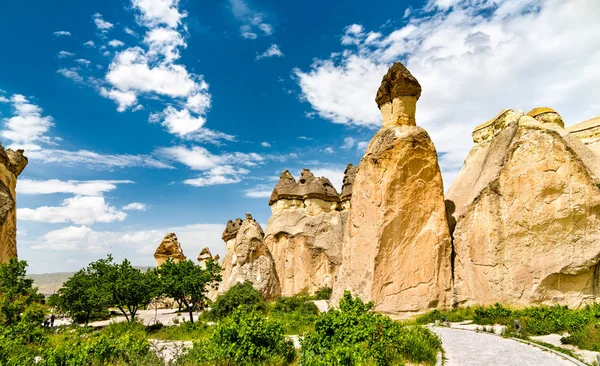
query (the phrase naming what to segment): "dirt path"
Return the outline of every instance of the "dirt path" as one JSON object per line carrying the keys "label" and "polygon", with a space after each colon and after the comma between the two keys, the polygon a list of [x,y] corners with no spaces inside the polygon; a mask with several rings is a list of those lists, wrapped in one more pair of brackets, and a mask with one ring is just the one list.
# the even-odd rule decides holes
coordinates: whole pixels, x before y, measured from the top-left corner
{"label": "dirt path", "polygon": [[433,327],[432,330],[440,336],[444,347],[447,366],[488,366],[492,365],[517,366],[524,366],[528,365],[535,366],[571,366],[576,365],[559,356],[541,349],[512,340],[503,338],[492,334],[468,331],[443,327]]}

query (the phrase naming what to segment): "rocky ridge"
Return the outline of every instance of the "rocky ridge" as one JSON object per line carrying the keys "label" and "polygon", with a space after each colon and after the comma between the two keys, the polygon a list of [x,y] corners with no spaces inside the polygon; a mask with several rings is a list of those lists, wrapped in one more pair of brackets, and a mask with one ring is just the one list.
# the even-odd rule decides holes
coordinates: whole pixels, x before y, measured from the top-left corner
{"label": "rocky ridge", "polygon": [[17,244],[16,237],[17,233],[16,200],[16,192],[17,178],[26,167],[28,160],[23,154],[23,150],[14,151],[10,148],[5,150],[0,144],[0,263],[6,262],[11,258],[17,258]]}
{"label": "rocky ridge", "polygon": [[186,260],[186,256],[183,253],[181,246],[175,233],[171,232],[172,233],[167,233],[159,245],[154,254],[157,268],[169,259],[167,258],[172,258],[176,262],[182,261]]}

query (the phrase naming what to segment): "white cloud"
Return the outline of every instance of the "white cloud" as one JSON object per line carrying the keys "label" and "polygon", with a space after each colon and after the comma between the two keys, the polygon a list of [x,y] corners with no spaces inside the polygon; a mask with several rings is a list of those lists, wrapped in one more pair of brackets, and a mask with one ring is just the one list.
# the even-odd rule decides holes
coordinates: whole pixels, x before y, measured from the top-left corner
{"label": "white cloud", "polygon": [[[315,177],[324,177],[329,179],[332,184],[336,189],[339,194],[342,187],[344,175],[345,167],[341,166],[333,165],[329,166],[329,165],[325,167],[315,167],[309,168]],[[296,175],[296,179],[300,179],[300,175]]]}
{"label": "white cloud", "polygon": [[259,60],[263,58],[277,57],[281,57],[284,55],[276,44],[272,44],[267,50],[260,54],[257,54],[256,59],[257,60]]}
{"label": "white cloud", "polygon": [[235,18],[244,24],[240,28],[240,33],[244,39],[256,39],[258,36],[258,32],[268,36],[273,34],[273,26],[265,21],[266,14],[252,10],[244,0],[229,0],[230,7]]}
{"label": "white cloud", "polygon": [[5,103],[9,103],[10,101],[9,99],[5,97],[0,95],[0,102]]}
{"label": "white cloud", "polygon": [[75,53],[70,52],[62,50],[57,55],[58,58],[65,58],[75,56]]}
{"label": "white cloud", "polygon": [[122,112],[133,106],[137,103],[137,98],[136,94],[130,91],[121,91],[116,89],[108,90],[105,88],[100,88],[100,94],[105,97],[114,100],[118,104],[117,111]]}
{"label": "white cloud", "polygon": [[268,148],[272,146],[269,142],[261,142],[261,146]]}
{"label": "white cloud", "polygon": [[251,198],[268,198],[271,196],[274,186],[274,185],[261,184],[246,190],[244,190],[244,196]]}
{"label": "white cloud", "polygon": [[57,31],[53,33],[54,35],[58,37],[59,36],[71,36],[71,33],[67,31]]}
{"label": "white cloud", "polygon": [[82,65],[89,66],[91,63],[92,62],[86,59],[77,59],[74,61]]}
{"label": "white cloud", "polygon": [[95,44],[94,41],[90,40],[88,42],[87,40],[84,44],[84,46],[91,47],[91,48],[95,48]]}
{"label": "white cloud", "polygon": [[336,152],[335,151],[332,147],[327,147],[322,151],[328,154],[332,154]]}
{"label": "white cloud", "polygon": [[298,139],[303,140],[309,141],[314,139],[313,138],[304,136],[299,136]]}
{"label": "white cloud", "polygon": [[134,36],[137,36],[137,33],[135,31],[128,27],[125,27],[124,30],[127,34]]}
{"label": "white cloud", "polygon": [[92,16],[92,17],[97,28],[100,32],[105,32],[110,29],[113,28],[113,24],[109,22],[104,20],[101,14],[97,13]]}
{"label": "white cloud", "polygon": [[54,149],[32,150],[28,149],[27,156],[30,160],[39,160],[45,163],[50,163],[61,164],[69,166],[76,165],[83,165],[93,169],[107,169],[135,167],[144,167],[164,169],[172,169],[173,167],[168,163],[153,156],[141,154],[137,155],[127,154],[109,154],[105,153],[101,154],[93,151],[85,150],[68,150]]}
{"label": "white cloud", "polygon": [[357,143],[357,149],[362,152],[364,152],[368,146],[369,142],[370,141],[361,141]]}
{"label": "white cloud", "polygon": [[245,167],[252,167],[263,163],[265,159],[261,155],[254,153],[243,153],[237,152],[218,155],[213,154],[203,147],[197,146],[190,148],[183,146],[176,146],[174,147],[160,149],[158,152],[168,159],[179,162],[194,170],[202,171],[202,175],[196,178],[184,180],[185,184],[199,187],[212,185],[237,183],[241,181],[243,177],[251,172]]}
{"label": "white cloud", "polygon": [[166,127],[169,133],[175,134],[181,136],[183,136],[189,133],[196,131],[202,127],[205,122],[205,118],[198,116],[193,116],[188,109],[178,110],[170,106],[163,111],[164,118],[162,125]]}
{"label": "white cloud", "polygon": [[73,180],[63,181],[56,179],[42,180],[20,179],[17,188],[17,193],[27,195],[35,195],[61,193],[66,193],[83,196],[101,196],[105,193],[116,189],[118,184],[131,184],[135,182],[127,180],[99,180],[83,181]]}
{"label": "white cloud", "polygon": [[108,42],[109,46],[114,47],[114,48],[121,47],[125,45],[125,43],[119,40],[115,39],[112,40]]}
{"label": "white cloud", "polygon": [[83,83],[84,79],[83,78],[79,73],[79,68],[62,68],[56,71],[58,73],[69,79],[77,83]]}
{"label": "white cloud", "polygon": [[75,196],[75,197],[64,199],[60,206],[44,206],[33,209],[29,208],[22,208],[18,209],[18,215],[20,220],[53,223],[61,223],[70,222],[81,225],[88,225],[97,222],[109,223],[115,221],[122,221],[126,218],[127,214],[110,205],[105,202],[104,197],[84,196]]}
{"label": "white cloud", "polygon": [[133,202],[122,207],[122,210],[129,211],[146,211],[147,209],[147,205],[143,203],[137,202]]}
{"label": "white cloud", "polygon": [[43,235],[41,243],[33,246],[34,249],[44,249],[62,251],[72,251],[78,249],[82,242],[92,242],[97,236],[94,231],[86,226],[82,226],[78,227],[74,226],[70,226],[62,229],[50,231]]}
{"label": "white cloud", "polygon": [[181,19],[187,16],[187,12],[181,12],[178,10],[179,0],[132,0],[132,5],[139,10],[140,14],[138,21],[143,25],[149,27],[154,27],[163,24],[175,29],[181,23]]}
{"label": "white cloud", "polygon": [[354,138],[350,137],[346,137],[345,139],[344,137],[344,142],[342,146],[340,147],[343,149],[352,149],[354,146],[356,142],[356,141]]}
{"label": "white cloud", "polygon": [[597,66],[600,62],[600,2],[593,0],[575,0],[567,2],[556,0],[508,0],[504,1],[432,0],[426,13],[412,11],[407,25],[386,34],[367,30],[357,25],[348,26],[342,39],[345,47],[326,60],[316,60],[308,71],[294,70],[303,96],[320,116],[333,122],[377,128],[381,119],[374,98],[383,76],[392,62],[401,60],[419,81],[424,89],[417,108],[417,123],[428,130],[441,156],[440,161],[447,187],[472,145],[470,133],[475,126],[487,120],[504,108],[526,109],[542,105],[551,106],[560,113],[568,124],[578,122],[600,113],[600,90],[596,87],[600,82],[600,73]]}
{"label": "white cloud", "polygon": [[51,116],[42,116],[42,108],[30,102],[22,95],[15,94],[10,98],[14,111],[12,117],[3,119],[4,127],[0,135],[4,138],[11,140],[13,144],[22,145],[28,145],[34,148],[39,148],[35,144],[42,142],[48,142],[51,140],[44,135],[54,124]]}
{"label": "white cloud", "polygon": [[164,27],[159,28],[155,28],[148,31],[143,41],[149,46],[149,50],[147,56],[152,57],[156,57],[160,55],[164,57],[165,62],[171,62],[180,58],[179,49],[187,47],[187,45],[182,35],[175,30]]}

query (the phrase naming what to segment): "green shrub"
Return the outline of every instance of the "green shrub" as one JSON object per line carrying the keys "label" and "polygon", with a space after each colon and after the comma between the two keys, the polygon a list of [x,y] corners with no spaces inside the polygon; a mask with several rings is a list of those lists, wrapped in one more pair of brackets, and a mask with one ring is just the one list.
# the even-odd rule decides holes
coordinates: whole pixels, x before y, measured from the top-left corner
{"label": "green shrub", "polygon": [[283,328],[279,322],[266,319],[262,314],[255,312],[249,312],[239,308],[232,315],[221,320],[208,339],[195,342],[193,347],[178,363],[185,365],[287,365],[295,360],[296,354],[292,342],[285,338]]}
{"label": "green shrub", "polygon": [[303,295],[297,295],[288,297],[279,297],[272,305],[269,317],[280,322],[284,327],[285,334],[294,335],[300,335],[314,329],[314,323],[318,317],[319,311],[315,304],[311,301],[309,296]]}
{"label": "green shrub", "polygon": [[199,322],[190,323],[189,321],[183,321],[178,325],[170,326],[154,325],[146,328],[149,337],[164,340],[189,341],[199,340],[208,338],[211,328],[207,325],[205,323]]}
{"label": "green shrub", "polygon": [[331,298],[332,292],[332,288],[328,287],[322,287],[316,291],[314,297],[317,300],[328,300]]}
{"label": "green shrub", "polygon": [[593,351],[600,352],[600,323],[593,323],[585,326],[575,331],[568,336],[561,339],[561,342],[565,344],[571,344],[576,345],[581,348],[586,349]]}
{"label": "green shrub", "polygon": [[314,332],[308,333],[301,342],[300,364],[306,366],[329,365],[400,365],[406,362],[431,364],[435,363],[437,354],[442,349],[440,339],[430,331],[422,327],[405,327],[387,317],[371,312],[373,303],[365,303],[359,298],[354,298],[346,291],[339,304],[340,310],[332,310],[322,315],[317,319]]}
{"label": "green shrub", "polygon": [[237,283],[224,293],[218,296],[213,304],[210,314],[210,317],[214,319],[221,319],[233,313],[238,307],[242,307],[245,311],[260,310],[262,311],[266,309],[266,304],[261,297],[259,292],[248,283]]}

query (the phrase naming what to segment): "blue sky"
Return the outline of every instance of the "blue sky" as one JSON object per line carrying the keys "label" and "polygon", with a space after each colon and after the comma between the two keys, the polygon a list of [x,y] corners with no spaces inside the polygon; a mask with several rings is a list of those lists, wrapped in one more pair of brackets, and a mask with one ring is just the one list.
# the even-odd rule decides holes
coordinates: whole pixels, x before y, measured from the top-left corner
{"label": "blue sky", "polygon": [[574,0],[567,4],[557,0],[472,0],[299,2],[232,0],[227,1],[111,0],[106,1],[13,1],[0,6],[0,50],[0,140],[5,147],[24,148],[31,161],[18,183],[18,229],[19,257],[27,260],[33,273],[75,270],[109,252],[140,265],[153,265],[153,251],[167,231],[176,231],[187,257],[195,258],[202,247],[207,246],[216,254],[225,251],[220,235],[226,221],[250,212],[265,225],[270,215],[268,196],[280,172],[288,168],[296,176],[304,166],[331,179],[339,188],[346,163],[357,163],[380,122],[374,96],[382,76],[393,61],[403,61],[420,81],[424,89],[417,111],[417,123],[427,129],[437,147],[447,188],[472,146],[470,130],[505,107],[526,110],[542,104],[556,108],[569,125],[599,115],[600,5],[596,0]]}

